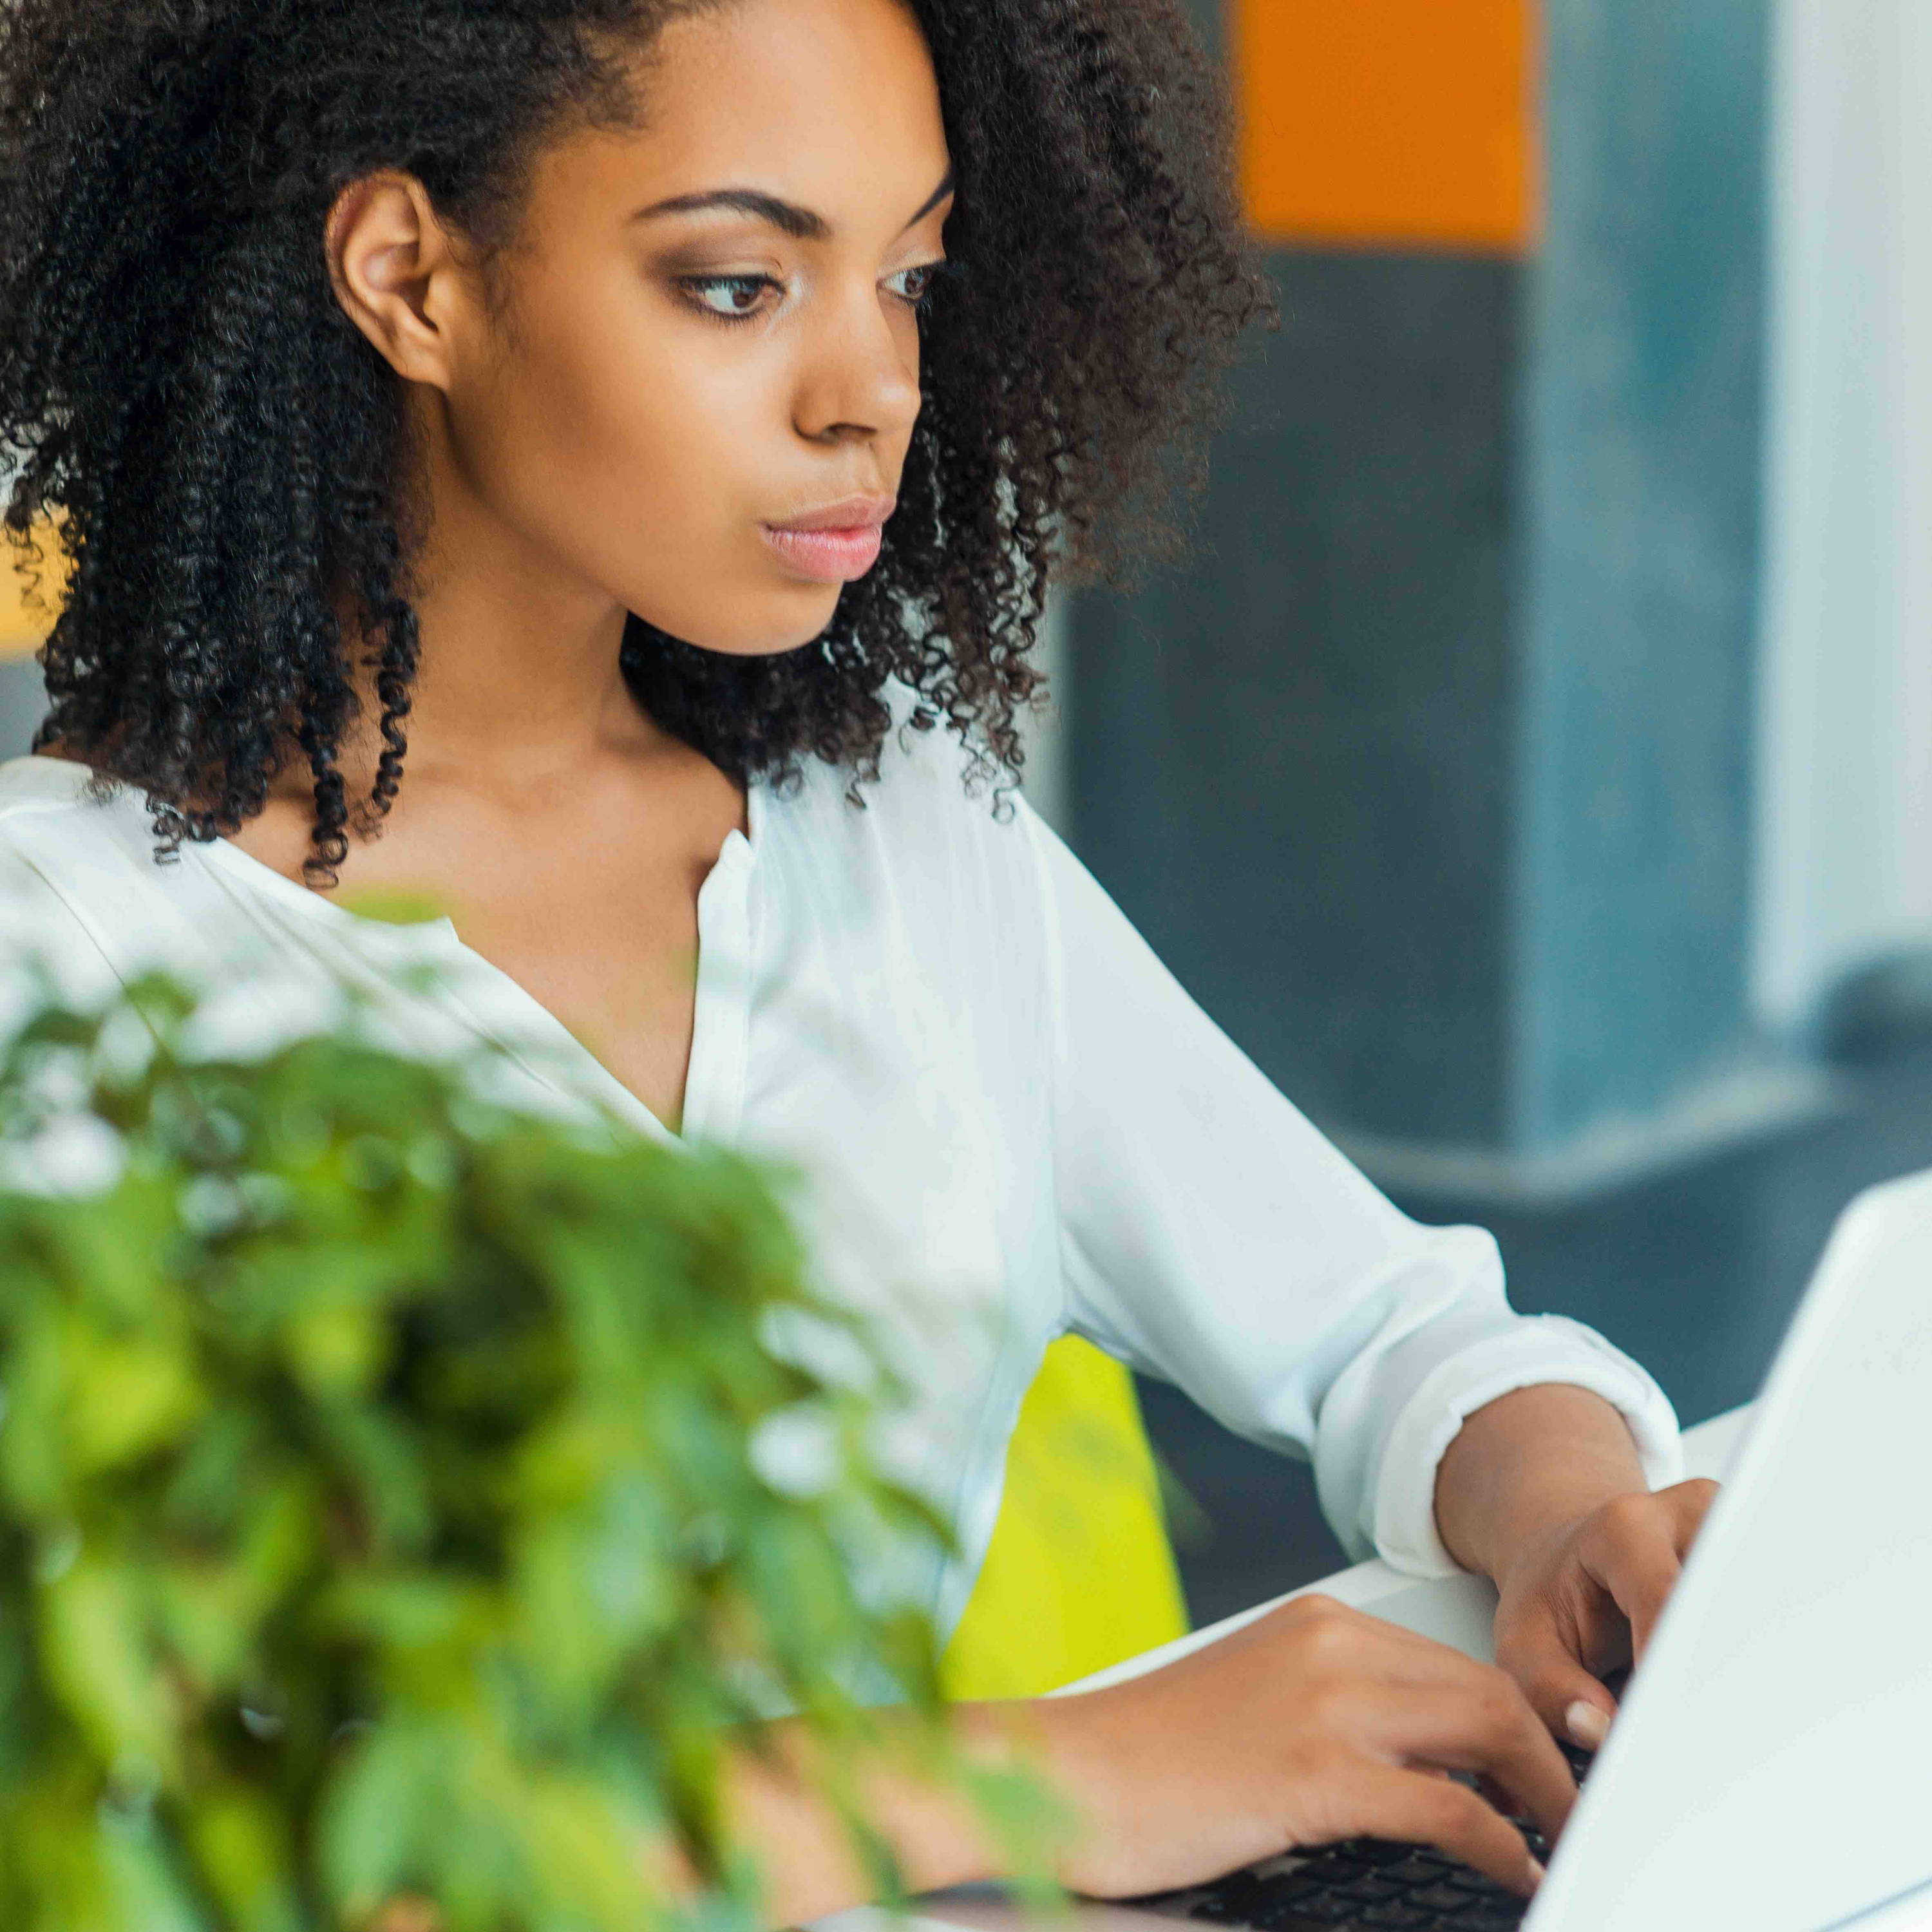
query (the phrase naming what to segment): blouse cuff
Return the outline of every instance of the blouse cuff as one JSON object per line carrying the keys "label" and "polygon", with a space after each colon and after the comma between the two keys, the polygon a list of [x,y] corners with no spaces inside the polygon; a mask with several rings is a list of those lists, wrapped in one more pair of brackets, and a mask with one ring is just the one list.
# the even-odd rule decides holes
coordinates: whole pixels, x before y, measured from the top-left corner
{"label": "blouse cuff", "polygon": [[1682,1480],[1683,1460],[1676,1414],[1660,1387],[1641,1366],[1590,1328],[1561,1316],[1521,1317],[1508,1334],[1486,1338],[1450,1357],[1431,1372],[1400,1412],[1384,1447],[1374,1502],[1373,1535],[1377,1552],[1393,1568],[1428,1578],[1451,1576],[1461,1570],[1436,1530],[1434,1505],[1436,1473],[1442,1458],[1469,1414],[1518,1388],[1555,1384],[1586,1388],[1616,1407],[1631,1430],[1647,1485],[1654,1491]]}

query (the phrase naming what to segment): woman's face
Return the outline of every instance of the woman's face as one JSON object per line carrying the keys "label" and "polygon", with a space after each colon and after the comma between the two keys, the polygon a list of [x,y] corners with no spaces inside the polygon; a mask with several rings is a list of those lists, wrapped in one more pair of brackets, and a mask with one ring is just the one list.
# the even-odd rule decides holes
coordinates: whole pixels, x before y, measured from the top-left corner
{"label": "woman's face", "polygon": [[[478,278],[452,265],[420,306],[441,341],[389,358],[440,396],[441,488],[464,494],[465,526],[496,524],[511,544],[682,640],[718,651],[761,654],[803,645],[825,630],[844,581],[865,573],[897,488],[920,401],[917,299],[941,260],[950,170],[934,73],[918,26],[898,0],[736,0],[668,26],[641,70],[642,130],[572,132],[537,161],[516,241],[496,266],[504,310],[493,316]],[[830,535],[786,535],[781,526],[839,505]]]}

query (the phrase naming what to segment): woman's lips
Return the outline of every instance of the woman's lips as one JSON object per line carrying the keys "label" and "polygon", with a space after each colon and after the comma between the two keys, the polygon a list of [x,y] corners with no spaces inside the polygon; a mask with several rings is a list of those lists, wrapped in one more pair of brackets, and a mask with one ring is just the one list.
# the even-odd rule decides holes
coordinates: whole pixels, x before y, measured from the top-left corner
{"label": "woman's lips", "polygon": [[765,538],[779,556],[799,574],[818,583],[851,581],[863,576],[877,561],[882,544],[882,529],[876,524],[848,528],[806,530],[769,525],[760,526]]}

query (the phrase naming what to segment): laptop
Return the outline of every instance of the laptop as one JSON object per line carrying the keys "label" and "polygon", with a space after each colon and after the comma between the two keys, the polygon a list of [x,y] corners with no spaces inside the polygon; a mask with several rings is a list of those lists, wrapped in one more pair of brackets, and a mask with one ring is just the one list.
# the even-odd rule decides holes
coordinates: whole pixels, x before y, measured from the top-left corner
{"label": "laptop", "polygon": [[[1856,1932],[1932,1928],[1932,1171],[1868,1190],[1844,1211],[1790,1328],[1641,1670],[1628,1682],[1612,1733],[1595,1760],[1571,1751],[1582,1792],[1534,1901],[1522,1900],[1434,1850],[1365,1838],[1299,1850],[1205,1886],[1140,1900],[1079,1903],[1070,1932],[1174,1932],[1174,1922],[1280,1932]],[[916,1901],[919,1917],[980,1932],[1017,1932],[1024,1919],[994,1887],[965,1887]]]}

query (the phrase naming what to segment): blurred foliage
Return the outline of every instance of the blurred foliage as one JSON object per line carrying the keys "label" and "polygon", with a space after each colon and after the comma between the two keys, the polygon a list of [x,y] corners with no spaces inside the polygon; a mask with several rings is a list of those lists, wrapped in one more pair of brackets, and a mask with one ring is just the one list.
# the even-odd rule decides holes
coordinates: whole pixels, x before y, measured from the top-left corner
{"label": "blurred foliage", "polygon": [[[949,1538],[933,1511],[880,1472],[872,1426],[896,1385],[849,1315],[814,1293],[770,1176],[735,1156],[538,1117],[494,1100],[458,1066],[397,1052],[343,1026],[227,1059],[190,1049],[196,996],[158,974],[91,1013],[46,996],[15,1012],[0,1076],[0,1926],[32,1932],[337,1932],[400,1895],[432,1900],[446,1932],[577,1932],[762,1924],[755,1860],[730,1841],[719,1802],[721,1754],[788,1712],[805,1725],[823,1784],[889,1902],[903,1898],[889,1852],[865,1823],[853,1768],[888,1735],[916,1773],[970,1792],[1042,1898],[1052,1808],[1020,1775],[969,1766],[943,1723],[933,1632],[914,1587],[869,1588],[864,1578],[931,1577]],[[844,1334],[865,1372],[831,1377],[788,1334]],[[645,1846],[670,1846],[702,1884],[672,1888]]]}

